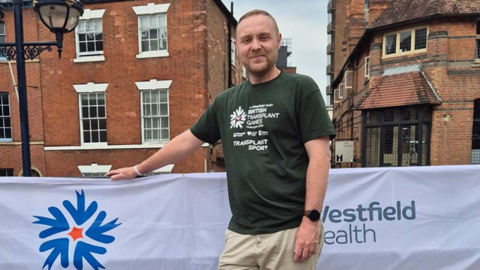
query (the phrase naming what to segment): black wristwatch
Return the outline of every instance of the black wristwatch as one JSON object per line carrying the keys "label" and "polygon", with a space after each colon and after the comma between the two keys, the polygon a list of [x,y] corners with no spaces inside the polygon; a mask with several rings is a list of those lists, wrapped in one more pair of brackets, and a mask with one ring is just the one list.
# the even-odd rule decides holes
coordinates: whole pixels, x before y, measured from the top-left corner
{"label": "black wristwatch", "polygon": [[316,210],[308,210],[304,212],[304,216],[308,217],[311,221],[315,222],[319,220],[320,220],[320,212]]}

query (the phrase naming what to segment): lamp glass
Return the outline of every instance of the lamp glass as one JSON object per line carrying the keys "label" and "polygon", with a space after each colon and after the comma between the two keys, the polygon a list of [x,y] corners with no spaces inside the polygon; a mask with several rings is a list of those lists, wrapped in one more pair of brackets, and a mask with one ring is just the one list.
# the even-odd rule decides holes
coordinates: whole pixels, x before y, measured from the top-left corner
{"label": "lamp glass", "polygon": [[47,25],[47,27],[51,29],[56,28],[63,28],[63,27],[65,23],[67,11],[67,6],[59,5],[45,5],[40,7],[39,11],[40,17],[41,15],[43,20]]}
{"label": "lamp glass", "polygon": [[79,22],[80,13],[77,9],[73,8],[70,8],[69,18],[66,26],[66,30],[69,32],[76,28]]}

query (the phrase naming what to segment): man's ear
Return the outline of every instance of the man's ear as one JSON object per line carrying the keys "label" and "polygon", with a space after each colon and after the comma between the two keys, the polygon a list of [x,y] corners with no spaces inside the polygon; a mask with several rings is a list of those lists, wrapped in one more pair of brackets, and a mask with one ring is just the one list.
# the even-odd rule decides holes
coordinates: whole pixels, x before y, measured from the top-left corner
{"label": "man's ear", "polygon": [[278,49],[280,49],[281,45],[282,38],[282,34],[280,32],[278,35]]}

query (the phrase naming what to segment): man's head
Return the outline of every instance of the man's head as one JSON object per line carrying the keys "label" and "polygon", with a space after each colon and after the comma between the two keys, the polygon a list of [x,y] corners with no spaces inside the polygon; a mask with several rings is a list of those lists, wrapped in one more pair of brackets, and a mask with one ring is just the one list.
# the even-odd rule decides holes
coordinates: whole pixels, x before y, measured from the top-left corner
{"label": "man's head", "polygon": [[242,63],[245,67],[250,75],[256,77],[263,77],[276,70],[275,65],[278,55],[278,50],[281,45],[281,38],[276,21],[268,12],[261,10],[252,10],[241,17],[237,26],[235,43],[237,47],[237,51],[240,57]]}

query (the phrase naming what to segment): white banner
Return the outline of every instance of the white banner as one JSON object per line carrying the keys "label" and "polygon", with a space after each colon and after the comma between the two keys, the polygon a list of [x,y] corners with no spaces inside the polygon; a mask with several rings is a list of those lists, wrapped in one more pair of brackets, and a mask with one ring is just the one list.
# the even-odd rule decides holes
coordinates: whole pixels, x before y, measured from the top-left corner
{"label": "white banner", "polygon": [[[63,178],[0,178],[0,270],[81,269],[140,270],[198,270],[217,269],[217,261],[224,244],[224,232],[230,218],[225,174],[190,174],[186,175],[165,175],[129,181],[114,182],[107,179],[94,180]],[[354,169],[331,170],[328,191],[322,215],[326,229],[324,248],[317,269],[337,270],[377,270],[480,269],[480,166],[444,166],[438,167]]]}

